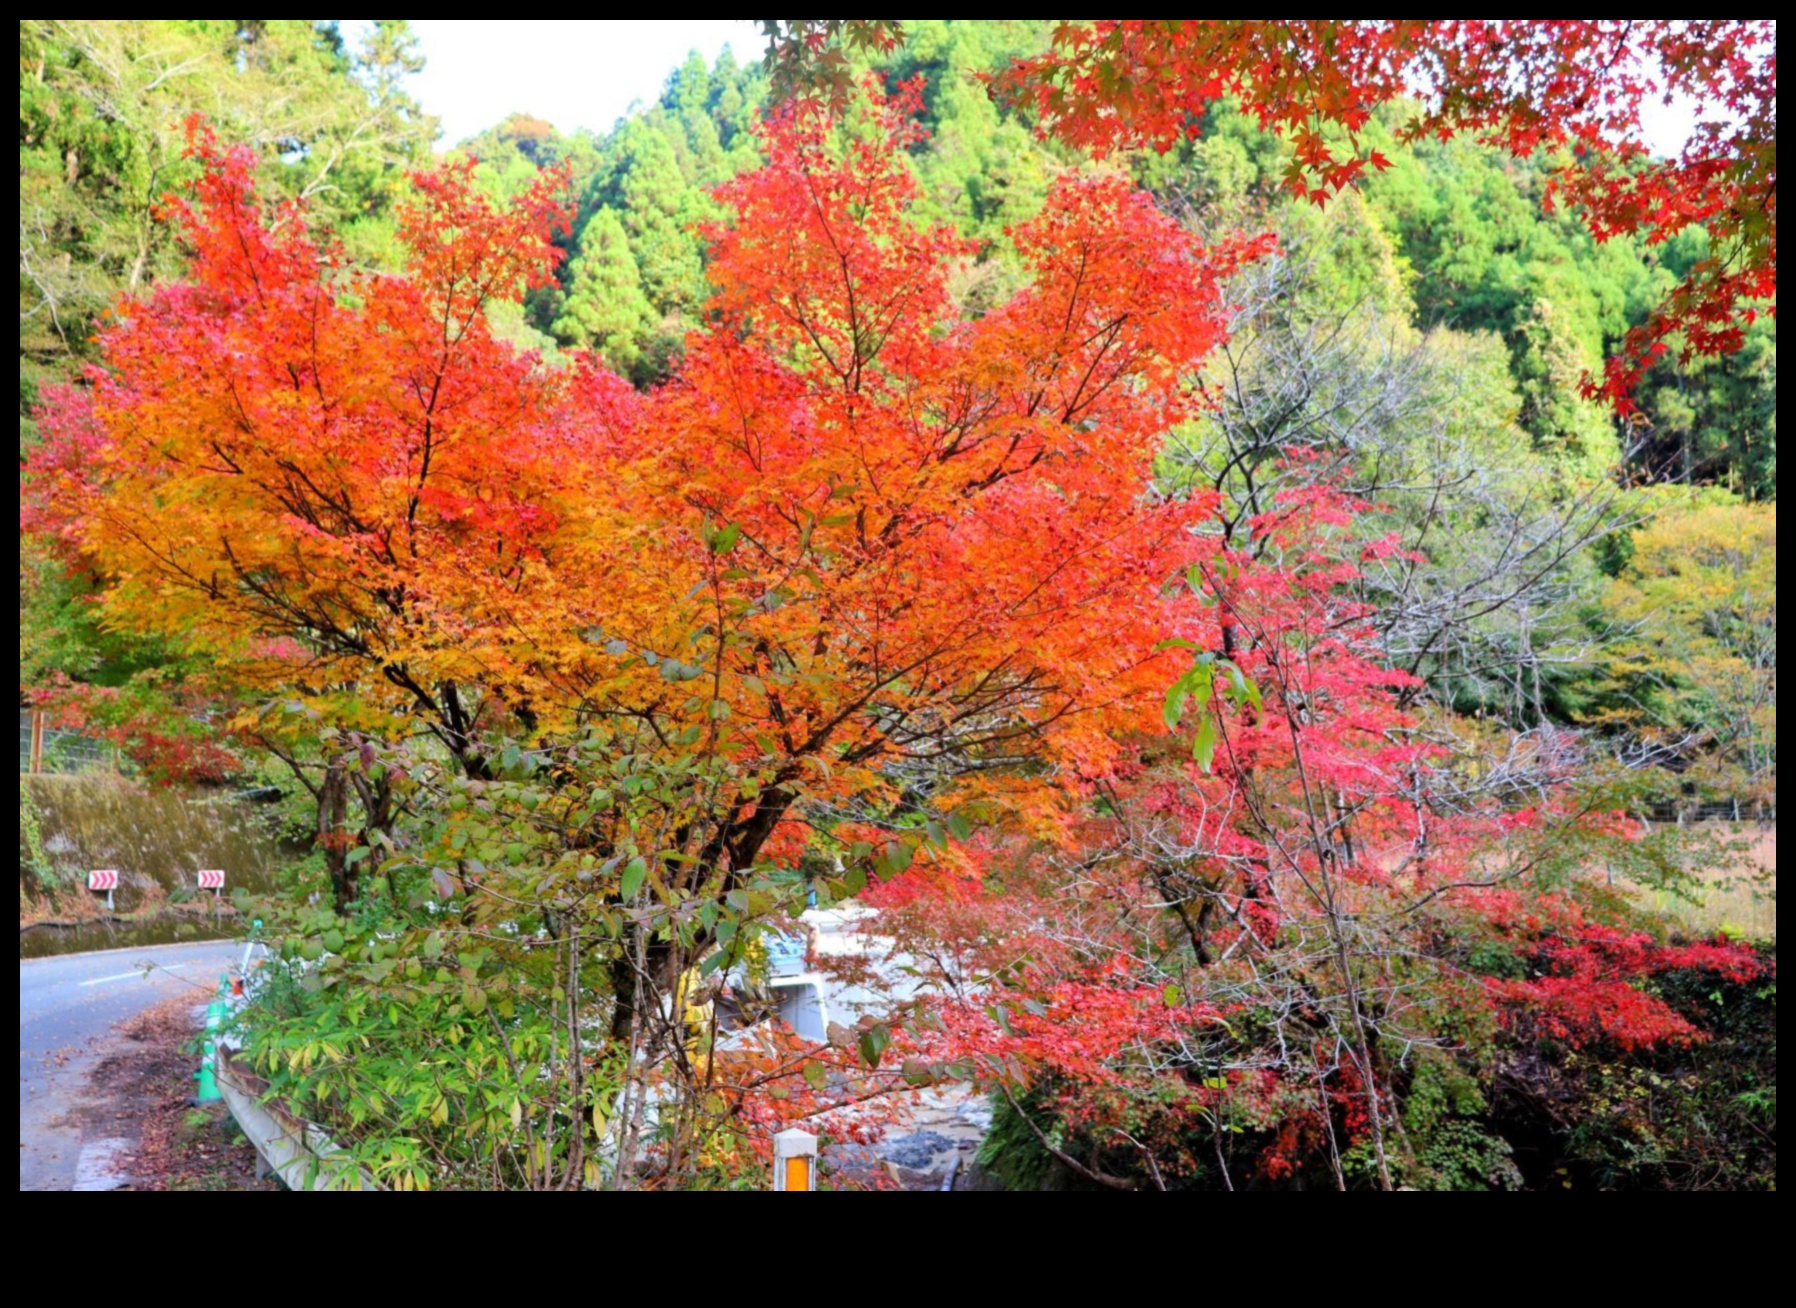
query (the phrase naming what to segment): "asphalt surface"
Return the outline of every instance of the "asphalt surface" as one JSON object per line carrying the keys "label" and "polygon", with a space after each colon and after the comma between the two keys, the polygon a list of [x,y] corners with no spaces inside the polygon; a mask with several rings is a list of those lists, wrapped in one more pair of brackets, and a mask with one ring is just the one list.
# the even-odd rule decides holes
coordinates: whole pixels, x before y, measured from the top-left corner
{"label": "asphalt surface", "polygon": [[242,945],[226,941],[168,945],[51,957],[20,962],[19,1082],[20,1092],[20,1190],[63,1190],[75,1188],[85,1132],[74,1110],[93,1066],[105,1055],[114,1026],[144,1009],[179,993],[191,993],[197,1006],[214,992],[220,974],[232,968],[241,957]]}

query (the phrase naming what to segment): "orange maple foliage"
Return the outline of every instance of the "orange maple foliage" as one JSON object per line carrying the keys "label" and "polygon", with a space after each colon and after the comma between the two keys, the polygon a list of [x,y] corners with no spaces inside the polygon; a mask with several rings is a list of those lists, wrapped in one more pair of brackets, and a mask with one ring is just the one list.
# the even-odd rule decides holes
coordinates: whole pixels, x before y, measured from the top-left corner
{"label": "orange maple foliage", "polygon": [[477,681],[494,656],[488,639],[464,643],[463,631],[525,594],[555,523],[547,504],[566,483],[546,446],[573,380],[548,373],[491,336],[484,305],[549,275],[554,179],[545,179],[510,211],[481,199],[465,165],[419,179],[419,197],[401,221],[411,258],[403,276],[348,272],[331,245],[314,239],[298,206],[265,215],[255,195],[252,152],[222,149],[197,125],[191,147],[208,168],[192,199],[170,199],[166,212],[185,232],[193,255],[189,279],[120,306],[89,388],[56,397],[81,458],[54,439],[34,454],[22,525],[50,527],[88,553],[111,583],[104,601],[108,620],[128,629],[166,634],[213,659],[254,690],[327,696],[351,687],[373,705],[424,713],[458,754],[470,750],[469,720],[456,706],[456,684]]}
{"label": "orange maple foliage", "polygon": [[1145,489],[1160,435],[1200,400],[1187,379],[1224,330],[1216,281],[1259,246],[1206,250],[1117,178],[1067,179],[1015,237],[1031,281],[1009,302],[969,322],[950,300],[946,275],[964,243],[911,217],[911,93],[872,100],[853,140],[813,111],[792,111],[766,131],[767,165],[723,189],[732,218],[712,232],[714,297],[678,378],[641,396],[588,357],[559,370],[494,338],[484,310],[548,275],[560,210],[550,176],[509,209],[486,201],[463,166],[422,177],[400,229],[412,256],[401,276],[350,271],[296,210],[262,211],[248,154],[194,141],[209,169],[195,199],[172,206],[194,252],[191,279],[120,307],[85,416],[62,416],[80,457],[53,441],[34,457],[26,519],[61,531],[112,580],[104,601],[110,622],[175,638],[265,694],[301,699],[330,722],[393,738],[420,722],[477,778],[501,738],[531,747],[598,735],[632,756],[726,759],[740,781],[711,798],[684,891],[724,894],[780,827],[822,803],[889,803],[909,777],[945,778],[1045,751],[1102,772],[1120,729],[1145,721],[1178,664],[1153,644],[1181,620],[1165,584],[1191,563],[1205,499],[1159,500]]}

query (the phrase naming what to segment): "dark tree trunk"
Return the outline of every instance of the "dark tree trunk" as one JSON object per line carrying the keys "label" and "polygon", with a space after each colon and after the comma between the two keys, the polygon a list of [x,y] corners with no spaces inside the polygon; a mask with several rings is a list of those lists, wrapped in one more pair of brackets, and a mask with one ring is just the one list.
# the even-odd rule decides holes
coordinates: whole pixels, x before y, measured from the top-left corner
{"label": "dark tree trunk", "polygon": [[350,845],[347,824],[347,811],[350,786],[346,759],[338,757],[328,761],[318,796],[318,826],[317,843],[323,853],[332,888],[334,907],[339,914],[347,913],[359,894],[355,871],[348,859]]}
{"label": "dark tree trunk", "polygon": [[[613,1040],[628,1041],[633,1019],[661,997],[677,993],[679,974],[687,959],[698,957],[715,937],[710,931],[699,930],[686,949],[677,949],[671,941],[654,939],[642,943],[643,971],[637,972],[635,926],[626,929],[617,957],[610,966],[615,1005],[611,1027]],[[723,828],[701,851],[699,861],[691,875],[701,884],[708,872],[720,866],[735,870],[751,867],[765,841],[793,801],[792,793],[780,786],[764,791],[752,814]],[[724,880],[725,892],[736,887],[739,879],[733,870]]]}
{"label": "dark tree trunk", "polygon": [[612,963],[610,970],[615,1004],[610,1032],[614,1040],[627,1041],[630,1037],[632,1022],[639,1010],[646,1016],[660,997],[675,994],[679,961],[672,943],[664,940],[649,940],[643,947],[643,974],[638,974],[635,964],[634,932],[640,928],[631,927],[626,932],[619,954]]}

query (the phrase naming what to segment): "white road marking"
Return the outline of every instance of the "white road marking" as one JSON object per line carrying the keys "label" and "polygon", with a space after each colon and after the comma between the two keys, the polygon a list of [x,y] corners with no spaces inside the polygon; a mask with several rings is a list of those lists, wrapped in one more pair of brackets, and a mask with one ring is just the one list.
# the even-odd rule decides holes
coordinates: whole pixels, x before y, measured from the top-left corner
{"label": "white road marking", "polygon": [[[138,969],[129,972],[85,980],[77,983],[80,988],[134,978],[148,978],[145,969]],[[149,968],[149,971],[178,971],[190,966],[184,963]]]}
{"label": "white road marking", "polygon": [[121,1138],[107,1138],[89,1142],[82,1147],[76,1165],[73,1189],[77,1191],[106,1191],[120,1189],[129,1183],[130,1178],[120,1171],[129,1153],[129,1143]]}

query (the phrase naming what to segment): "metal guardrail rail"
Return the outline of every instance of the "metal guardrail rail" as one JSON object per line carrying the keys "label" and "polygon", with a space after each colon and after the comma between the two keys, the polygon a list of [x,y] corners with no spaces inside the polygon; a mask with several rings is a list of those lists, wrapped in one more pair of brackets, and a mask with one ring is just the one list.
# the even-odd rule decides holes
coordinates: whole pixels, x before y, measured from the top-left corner
{"label": "metal guardrail rail", "polygon": [[[288,1189],[299,1191],[371,1191],[384,1189],[369,1171],[359,1165],[319,1126],[291,1112],[285,1105],[268,1097],[266,1083],[236,1057],[240,1044],[228,1031],[219,1038],[213,1072],[221,1099],[258,1155],[258,1175],[277,1175]],[[256,986],[257,978],[252,964],[259,950],[266,959],[266,945],[252,934],[237,970],[244,983],[230,1003],[236,1008]]]}
{"label": "metal guardrail rail", "polygon": [[264,1100],[265,1084],[238,1063],[230,1051],[221,1050],[215,1071],[218,1088],[228,1110],[258,1154],[260,1175],[276,1174],[291,1191],[379,1190],[383,1188],[318,1126],[294,1115],[278,1103]]}

